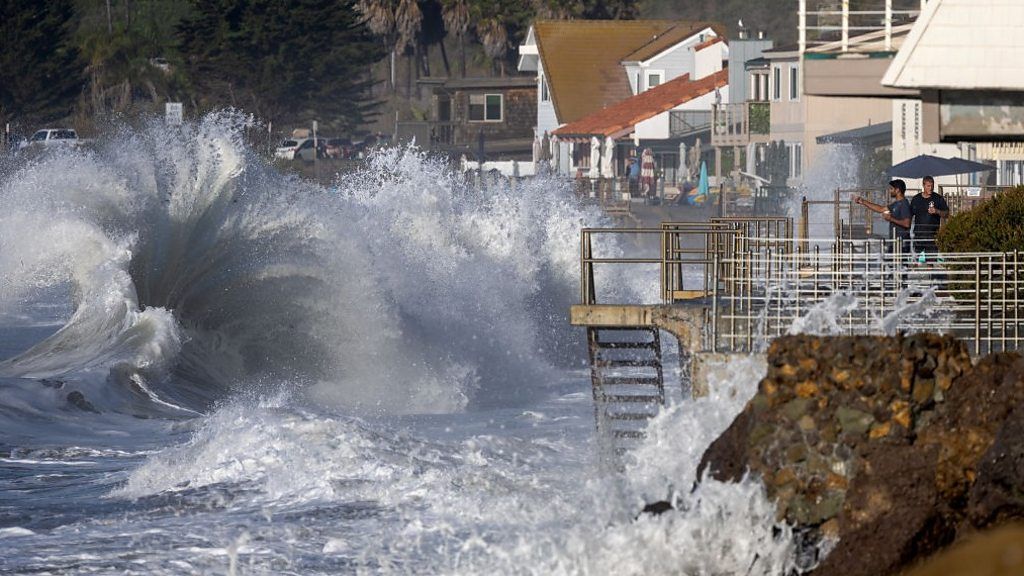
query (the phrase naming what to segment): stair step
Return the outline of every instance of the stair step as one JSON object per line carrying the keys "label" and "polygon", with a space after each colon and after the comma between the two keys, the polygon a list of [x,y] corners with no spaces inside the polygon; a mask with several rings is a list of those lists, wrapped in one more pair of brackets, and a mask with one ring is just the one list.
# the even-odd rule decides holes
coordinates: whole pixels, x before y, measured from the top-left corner
{"label": "stair step", "polygon": [[599,341],[594,343],[598,348],[603,349],[655,349],[657,344],[655,341],[647,342],[601,342]]}
{"label": "stair step", "polygon": [[659,359],[604,359],[596,361],[596,365],[601,368],[622,367],[660,367],[661,363]]}
{"label": "stair step", "polygon": [[654,376],[600,376],[600,384],[603,386],[630,385],[647,385],[660,386],[662,382],[661,378]]}
{"label": "stair step", "polygon": [[661,404],[661,397],[658,395],[648,395],[638,394],[634,395],[626,394],[612,394],[604,393],[601,397],[605,402],[614,403],[614,402],[629,403],[642,403],[640,402]]}
{"label": "stair step", "polygon": [[621,412],[609,412],[605,414],[609,420],[630,421],[643,421],[648,420],[655,416],[655,413],[643,413]]}

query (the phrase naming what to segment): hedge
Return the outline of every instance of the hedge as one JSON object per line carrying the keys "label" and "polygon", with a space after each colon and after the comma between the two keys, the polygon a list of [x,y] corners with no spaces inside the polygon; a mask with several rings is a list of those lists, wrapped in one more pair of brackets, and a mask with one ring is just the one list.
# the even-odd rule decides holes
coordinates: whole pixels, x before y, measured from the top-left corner
{"label": "hedge", "polygon": [[949,218],[939,231],[936,241],[941,252],[1010,252],[1016,250],[1024,251],[1024,185],[1001,192],[991,199],[980,203],[970,210],[959,213]]}

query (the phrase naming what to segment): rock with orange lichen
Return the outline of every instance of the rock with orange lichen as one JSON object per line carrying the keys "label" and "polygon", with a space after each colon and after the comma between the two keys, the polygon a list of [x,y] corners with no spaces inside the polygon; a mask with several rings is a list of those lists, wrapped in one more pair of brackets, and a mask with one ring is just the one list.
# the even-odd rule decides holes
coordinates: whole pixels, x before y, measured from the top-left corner
{"label": "rock with orange lichen", "polygon": [[951,337],[920,334],[894,337],[834,337],[790,336],[774,340],[768,352],[768,371],[756,395],[728,430],[709,447],[699,467],[719,480],[737,480],[750,471],[764,479],[769,495],[777,500],[778,516],[803,532],[833,542],[832,553],[821,561],[814,574],[894,574],[919,558],[944,547],[972,529],[1024,516],[1024,409],[1024,362],[1016,353],[988,356],[973,366],[964,344]]}

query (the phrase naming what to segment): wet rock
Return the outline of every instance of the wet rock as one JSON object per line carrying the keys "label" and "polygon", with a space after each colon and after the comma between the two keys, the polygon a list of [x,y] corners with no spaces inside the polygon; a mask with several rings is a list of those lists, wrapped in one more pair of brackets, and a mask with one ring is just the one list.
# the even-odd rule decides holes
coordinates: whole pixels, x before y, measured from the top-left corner
{"label": "wet rock", "polygon": [[757,394],[726,432],[707,449],[699,470],[723,481],[737,481],[747,472],[763,477],[769,496],[776,500],[778,515],[802,534],[827,539],[834,547],[813,574],[894,574],[979,528],[1024,517],[1024,408],[1024,361],[1016,354],[992,355],[973,365],[964,345],[951,337],[920,334],[906,337],[826,337],[794,336],[777,339],[768,351],[768,371]]}
{"label": "wet rock", "polygon": [[674,508],[670,502],[666,501],[657,501],[646,505],[640,513],[643,514],[659,515],[670,510],[674,510]]}
{"label": "wet rock", "polygon": [[73,391],[68,393],[66,397],[67,402],[72,406],[80,410],[98,414],[100,413],[85,397],[80,391]]}

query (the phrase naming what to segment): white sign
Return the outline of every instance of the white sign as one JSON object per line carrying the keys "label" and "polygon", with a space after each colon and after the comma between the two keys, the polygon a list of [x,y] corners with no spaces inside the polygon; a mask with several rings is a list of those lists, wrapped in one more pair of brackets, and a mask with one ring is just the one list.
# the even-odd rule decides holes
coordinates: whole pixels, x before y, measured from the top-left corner
{"label": "white sign", "polygon": [[968,187],[966,190],[966,195],[969,197],[981,197],[981,187]]}
{"label": "white sign", "polygon": [[167,102],[165,105],[165,121],[170,125],[180,125],[183,120],[183,105],[179,102]]}

